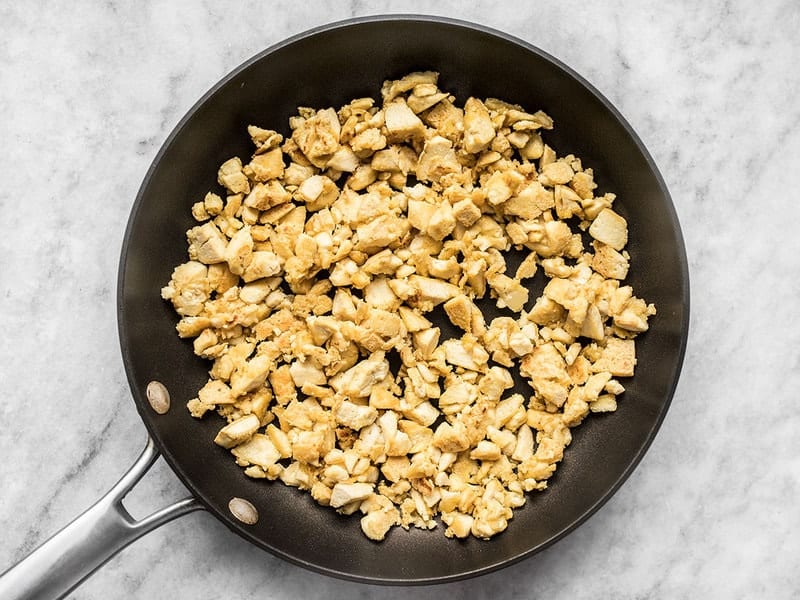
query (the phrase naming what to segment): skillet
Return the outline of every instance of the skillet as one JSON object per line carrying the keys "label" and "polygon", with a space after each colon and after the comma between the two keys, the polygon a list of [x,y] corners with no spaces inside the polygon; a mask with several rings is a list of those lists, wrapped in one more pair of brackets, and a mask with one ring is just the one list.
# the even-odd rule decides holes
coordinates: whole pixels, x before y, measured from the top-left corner
{"label": "skillet", "polygon": [[[0,578],[0,598],[57,598],[67,594],[113,555],[141,535],[186,512],[204,508],[244,539],[293,563],[329,575],[362,582],[386,584],[431,584],[477,576],[527,558],[567,535],[601,507],[625,481],[649,447],[671,402],[680,372],[688,333],[689,307],[688,268],[679,224],[668,192],[654,162],[631,127],[599,92],[563,63],[525,42],[482,26],[444,18],[395,15],[355,19],[321,27],[286,40],[252,58],[223,79],[195,104],[167,139],[147,173],[134,203],[124,238],[118,281],[118,320],[121,349],[132,395],[149,436],[143,455],[115,487],[94,506]],[[630,223],[631,272],[626,282],[658,309],[648,332],[637,338],[637,370],[613,414],[591,416],[573,432],[573,441],[546,492],[529,493],[526,505],[516,510],[507,530],[490,541],[446,539],[441,532],[394,529],[380,545],[362,536],[357,517],[346,517],[319,506],[306,494],[280,484],[248,479],[226,451],[211,442],[222,423],[215,415],[195,421],[183,406],[206,381],[209,364],[194,355],[189,341],[179,339],[175,331],[176,315],[159,293],[175,266],[186,260],[185,232],[193,223],[189,207],[216,186],[216,170],[225,159],[252,153],[246,128],[250,123],[287,132],[287,122],[299,106],[338,107],[353,98],[377,94],[382,82],[418,69],[440,71],[440,88],[455,94],[460,104],[469,96],[496,97],[549,113],[557,125],[545,140],[561,154],[574,153],[594,169],[600,192],[611,191],[619,195],[615,207]],[[126,512],[121,500],[160,454],[193,495],[138,522]],[[147,387],[152,380],[164,384],[173,402],[167,414],[157,414],[148,402]],[[228,504],[234,496],[248,500],[258,512],[258,522],[249,525],[233,516]],[[542,281],[531,282],[533,298],[541,291]],[[486,309],[488,320],[500,313]]]}

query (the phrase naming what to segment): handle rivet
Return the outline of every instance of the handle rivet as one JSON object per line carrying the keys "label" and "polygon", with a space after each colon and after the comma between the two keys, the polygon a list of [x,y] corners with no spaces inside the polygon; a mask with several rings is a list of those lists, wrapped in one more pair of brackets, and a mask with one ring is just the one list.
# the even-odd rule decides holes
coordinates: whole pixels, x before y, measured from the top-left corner
{"label": "handle rivet", "polygon": [[230,511],[234,517],[243,523],[249,525],[254,525],[259,519],[258,511],[253,504],[246,500],[238,497],[233,497],[229,502],[228,506]]}
{"label": "handle rivet", "polygon": [[170,408],[170,396],[168,391],[162,383],[154,380],[148,383],[146,390],[146,395],[150,405],[155,412],[161,415],[166,414]]}

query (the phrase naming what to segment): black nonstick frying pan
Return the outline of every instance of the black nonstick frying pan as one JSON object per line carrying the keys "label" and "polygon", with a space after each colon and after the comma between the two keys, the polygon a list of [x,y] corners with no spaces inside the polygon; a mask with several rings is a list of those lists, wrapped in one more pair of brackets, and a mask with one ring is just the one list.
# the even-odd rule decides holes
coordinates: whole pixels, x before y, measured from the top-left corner
{"label": "black nonstick frying pan", "polygon": [[[608,500],[635,468],[654,437],[671,402],[683,359],[689,322],[687,262],[677,217],[657,168],[635,133],[608,101],[572,70],[528,43],[477,25],[433,17],[388,16],[353,20],[322,27],[294,37],[255,56],[216,85],[182,119],[156,157],[134,203],[124,241],[118,280],[118,317],[122,353],[134,401],[152,440],[135,466],[105,498],[0,579],[0,598],[59,598],[139,535],[185,512],[203,507],[252,544],[315,571],[363,582],[397,584],[444,582],[482,574],[528,557],[572,531]],[[214,414],[195,421],[183,406],[206,381],[209,365],[192,353],[191,344],[175,335],[176,314],[158,294],[176,265],[186,260],[185,231],[193,224],[189,206],[216,187],[216,169],[226,158],[251,154],[247,124],[285,130],[297,106],[337,107],[354,98],[377,93],[383,81],[416,70],[439,70],[441,88],[455,94],[461,104],[469,96],[502,98],[531,110],[544,109],[557,123],[545,139],[562,154],[573,153],[594,169],[600,190],[618,194],[616,207],[630,222],[631,273],[627,282],[658,309],[648,332],[637,339],[638,367],[615,413],[591,416],[573,432],[575,437],[547,491],[530,493],[527,504],[517,511],[507,530],[489,541],[446,539],[441,532],[394,529],[381,544],[372,543],[361,533],[357,517],[346,517],[316,505],[309,495],[280,484],[248,479],[226,451],[211,442],[222,423]],[[137,523],[124,510],[120,500],[160,453],[194,496]],[[146,396],[151,381],[161,381],[173,399],[170,411],[156,414]],[[256,524],[244,524],[228,508],[233,497],[248,500],[259,513]]]}

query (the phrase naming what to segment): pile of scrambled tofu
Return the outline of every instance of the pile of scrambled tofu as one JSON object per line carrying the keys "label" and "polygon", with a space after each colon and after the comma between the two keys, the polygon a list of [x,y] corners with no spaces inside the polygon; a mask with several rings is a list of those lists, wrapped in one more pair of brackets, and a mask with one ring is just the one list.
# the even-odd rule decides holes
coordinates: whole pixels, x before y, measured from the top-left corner
{"label": "pile of scrambled tofu", "polygon": [[[629,268],[627,220],[613,210],[614,194],[597,195],[592,172],[574,155],[558,156],[540,134],[554,126],[550,117],[500,100],[469,98],[462,107],[438,86],[436,72],[417,72],[382,85],[382,102],[360,97],[337,110],[302,108],[290,119],[291,137],[252,125],[248,129],[256,150],[248,163],[231,157],[217,174],[225,197],[212,192],[191,208],[198,225],[187,231],[189,261],[177,267],[162,293],[181,317],[176,329],[181,337],[194,339],[194,353],[213,362],[208,381],[187,406],[195,418],[214,410],[227,420],[214,441],[231,452],[248,477],[276,480],[309,492],[318,503],[346,514],[361,513],[361,529],[372,540],[382,540],[393,526],[435,528],[439,516],[448,536],[489,538],[506,529],[514,508],[524,505],[527,491],[544,489],[571,440],[571,431],[591,412],[613,411],[624,388],[617,378],[634,375],[636,335],[645,331],[655,310],[624,284]],[[439,305],[461,335],[446,340],[429,313]],[[488,322],[474,300],[493,298],[502,315]],[[526,281],[540,274],[547,282],[540,298],[530,298]],[[505,259],[513,248],[526,254],[513,273]],[[530,384],[526,394],[512,393],[514,371]]]}

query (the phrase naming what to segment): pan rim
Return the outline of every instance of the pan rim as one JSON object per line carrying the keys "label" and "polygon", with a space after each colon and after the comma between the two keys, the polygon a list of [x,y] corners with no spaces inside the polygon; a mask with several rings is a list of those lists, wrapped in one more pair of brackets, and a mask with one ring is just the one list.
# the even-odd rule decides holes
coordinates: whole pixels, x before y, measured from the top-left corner
{"label": "pan rim", "polygon": [[[687,347],[690,321],[689,271],[684,239],[672,198],[657,165],[637,133],[614,105],[593,85],[565,63],[529,42],[500,30],[470,21],[433,15],[396,13],[372,15],[335,21],[295,34],[260,51],[231,70],[204,93],[187,111],[164,140],[143,178],[131,208],[123,238],[117,280],[117,294],[118,336],[126,375],[136,407],[145,426],[167,464],[204,508],[229,529],[252,544],[284,560],[318,573],[360,583],[387,585],[427,585],[453,582],[487,574],[512,565],[543,551],[568,535],[583,524],[613,497],[637,467],[649,449],[666,416],[678,385]],[[184,472],[179,462],[162,442],[150,419],[142,410],[143,403],[134,399],[142,393],[134,379],[128,331],[125,324],[123,295],[127,261],[133,227],[142,205],[144,196],[156,169],[175,140],[202,106],[231,81],[251,66],[283,48],[322,33],[378,22],[397,22],[442,24],[491,36],[520,47],[550,63],[572,78],[598,100],[624,130],[645,160],[666,200],[665,208],[675,235],[683,287],[680,293],[683,313],[675,373],[659,412],[642,445],[613,484],[571,524],[546,540],[514,556],[497,561],[479,568],[443,576],[408,578],[391,578],[356,574],[318,565],[270,545],[234,523],[199,490]]]}

